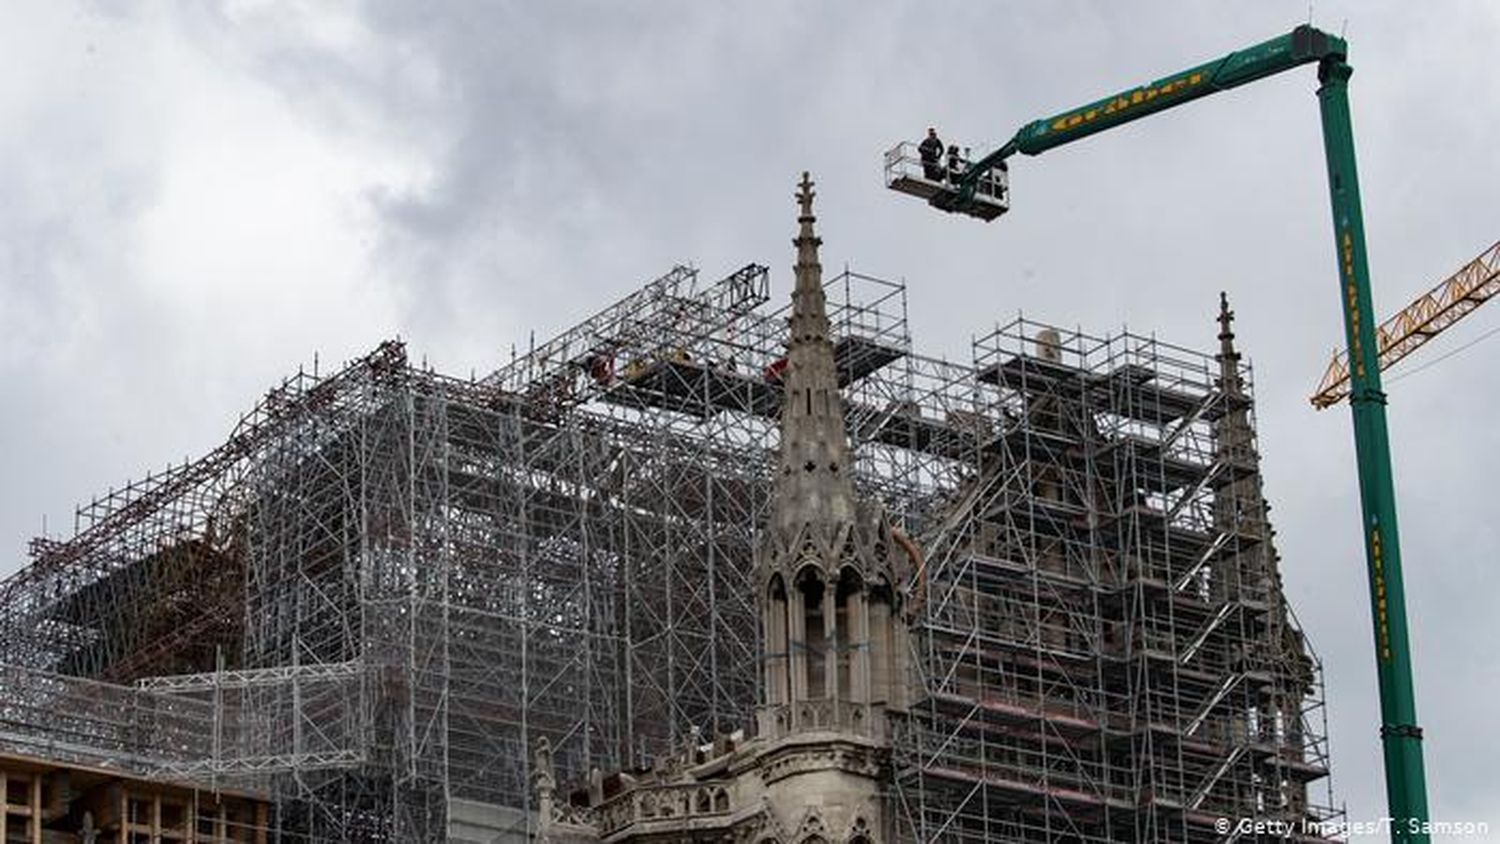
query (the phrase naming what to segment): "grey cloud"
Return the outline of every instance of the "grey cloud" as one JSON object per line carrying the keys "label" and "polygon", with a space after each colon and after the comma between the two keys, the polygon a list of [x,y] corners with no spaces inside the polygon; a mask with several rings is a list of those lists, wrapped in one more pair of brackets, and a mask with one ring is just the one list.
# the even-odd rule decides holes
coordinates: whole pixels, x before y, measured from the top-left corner
{"label": "grey cloud", "polygon": [[[460,371],[495,366],[507,345],[564,325],[681,260],[695,260],[709,275],[754,260],[771,264],[777,290],[786,291],[794,174],[809,168],[817,178],[826,263],[909,280],[914,336],[926,350],[966,360],[970,335],[1017,311],[1102,332],[1124,323],[1185,345],[1209,347],[1217,290],[1231,291],[1242,345],[1256,363],[1260,434],[1288,587],[1327,667],[1336,788],[1356,818],[1378,817],[1383,807],[1369,622],[1346,411],[1313,414],[1305,399],[1341,336],[1313,71],[1291,74],[1011,166],[1016,210],[990,227],[939,215],[880,187],[879,152],[933,123],[954,143],[996,144],[1025,122],[1277,33],[1307,18],[1302,1],[1247,5],[1065,3],[1041,5],[846,3],[808,4],[364,4],[351,16],[352,42],[323,36],[314,21],[279,9],[124,11],[86,33],[110,52],[110,27],[133,26],[196,49],[227,76],[275,92],[297,126],[334,144],[357,140],[397,151],[427,175],[409,184],[370,177],[354,200],[373,220],[360,256],[370,292],[398,303],[392,322],[334,313],[284,329],[285,348],[183,349],[170,296],[142,306],[139,278],[108,285],[112,253],[131,254],[134,224],[175,162],[150,155],[150,137],[105,103],[67,96],[75,84],[100,85],[95,71],[64,62],[31,83],[60,93],[41,125],[0,103],[3,134],[38,124],[1,168],[0,257],[4,297],[0,326],[25,313],[22,356],[2,369],[10,385],[4,422],[3,536],[14,552],[38,520],[102,485],[212,444],[276,374],[315,349],[348,357],[397,328],[437,361]],[[1487,506],[1496,447],[1490,343],[1391,386],[1391,413],[1435,816],[1500,822],[1499,736],[1483,705],[1499,697],[1492,617],[1500,542]],[[1488,57],[1500,31],[1494,6],[1477,2],[1428,7],[1320,2],[1315,23],[1336,30],[1346,16],[1356,70],[1352,93],[1379,312],[1387,314],[1498,237],[1492,213],[1500,88]],[[58,178],[79,132],[99,137],[98,158],[135,164],[87,172],[88,216],[50,217],[34,192],[8,190],[38,167]],[[159,383],[200,376],[218,366],[226,373],[200,402],[198,387]],[[74,326],[76,300],[92,315],[86,331]],[[1434,355],[1481,331],[1465,326]],[[196,367],[162,363],[201,354]]]}

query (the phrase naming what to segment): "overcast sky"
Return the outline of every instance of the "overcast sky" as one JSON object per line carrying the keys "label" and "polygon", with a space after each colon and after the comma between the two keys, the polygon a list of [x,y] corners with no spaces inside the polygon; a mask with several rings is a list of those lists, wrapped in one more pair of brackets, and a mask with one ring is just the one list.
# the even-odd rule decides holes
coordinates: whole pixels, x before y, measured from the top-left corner
{"label": "overcast sky", "polygon": [[[313,360],[345,361],[396,335],[445,372],[489,371],[534,328],[541,339],[682,261],[717,277],[751,260],[772,265],[775,295],[789,291],[796,174],[814,172],[825,264],[908,281],[914,338],[924,352],[968,360],[970,337],[1024,310],[1028,316],[1103,333],[1122,326],[1211,350],[1218,289],[1231,292],[1242,347],[1255,364],[1262,448],[1288,591],[1326,666],[1336,791],[1357,821],[1384,814],[1375,678],[1347,408],[1316,414],[1305,401],[1342,333],[1313,71],[1310,67],[1012,165],[1014,212],[992,225],[940,214],[881,187],[881,151],[934,123],[949,142],[997,145],[1024,123],[1281,33],[1309,18],[1306,1],[1249,3],[746,3],[528,4],[6,3],[0,13],[0,509],[0,574],[15,569],[44,518],[56,534],[81,498],[213,447],[276,379]],[[1492,492],[1500,464],[1493,340],[1389,385],[1420,712],[1435,819],[1490,821],[1500,840],[1500,619],[1500,537]],[[1377,312],[1389,315],[1497,239],[1500,4],[1318,1],[1312,19],[1351,41],[1352,96]],[[1500,310],[1479,313],[1403,366],[1408,371],[1500,326]]]}

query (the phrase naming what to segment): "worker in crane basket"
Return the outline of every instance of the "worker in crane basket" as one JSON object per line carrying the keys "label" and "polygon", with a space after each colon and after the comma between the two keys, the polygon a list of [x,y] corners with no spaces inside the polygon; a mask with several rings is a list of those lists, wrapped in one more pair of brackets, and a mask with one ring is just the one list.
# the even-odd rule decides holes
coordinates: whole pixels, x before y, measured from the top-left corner
{"label": "worker in crane basket", "polygon": [[932,181],[940,182],[944,180],[944,172],[941,161],[944,146],[936,133],[935,128],[929,127],[926,138],[919,144],[918,149],[923,168],[925,178]]}

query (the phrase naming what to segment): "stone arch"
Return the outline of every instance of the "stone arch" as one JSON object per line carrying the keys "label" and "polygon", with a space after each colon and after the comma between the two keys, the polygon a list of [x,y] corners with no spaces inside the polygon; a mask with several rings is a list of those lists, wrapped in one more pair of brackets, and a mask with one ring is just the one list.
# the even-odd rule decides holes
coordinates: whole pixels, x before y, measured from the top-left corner
{"label": "stone arch", "polygon": [[799,560],[792,580],[793,584],[800,584],[806,577],[815,577],[822,579],[824,570],[821,559],[809,548]]}
{"label": "stone arch", "polygon": [[767,578],[766,591],[768,598],[786,600],[786,591],[785,582],[780,572],[774,572]]}
{"label": "stone arch", "polygon": [[851,563],[846,563],[839,568],[839,572],[838,583],[841,589],[847,584],[852,588],[864,588],[865,584],[865,577],[858,565]]}

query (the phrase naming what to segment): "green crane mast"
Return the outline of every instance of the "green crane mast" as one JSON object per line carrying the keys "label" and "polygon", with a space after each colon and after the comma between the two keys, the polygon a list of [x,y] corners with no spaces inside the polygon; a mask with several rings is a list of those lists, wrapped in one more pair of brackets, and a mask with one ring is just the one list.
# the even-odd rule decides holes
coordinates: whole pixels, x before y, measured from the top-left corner
{"label": "green crane mast", "polygon": [[1382,390],[1347,88],[1351,72],[1344,40],[1304,24],[1289,33],[1192,68],[1022,127],[1009,142],[952,177],[952,187],[924,184],[918,193],[939,209],[992,219],[1005,211],[1007,197],[992,171],[1004,178],[1005,159],[1017,153],[1033,155],[1172,107],[1310,63],[1318,63],[1319,97],[1352,387],[1351,398],[1382,719],[1381,729],[1391,830],[1395,841],[1427,842],[1428,813],[1420,729],[1417,724],[1384,394]]}

